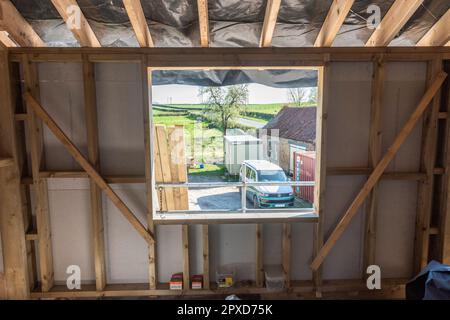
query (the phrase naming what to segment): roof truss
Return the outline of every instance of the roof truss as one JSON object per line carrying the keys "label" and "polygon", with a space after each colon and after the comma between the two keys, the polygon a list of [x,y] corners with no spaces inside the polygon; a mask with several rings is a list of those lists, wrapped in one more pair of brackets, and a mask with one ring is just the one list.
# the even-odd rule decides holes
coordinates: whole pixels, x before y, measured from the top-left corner
{"label": "roof truss", "polygon": [[100,43],[80,8],[75,0],[51,0],[53,4],[65,22],[67,26],[74,36],[78,41],[81,46],[86,47],[101,47]]}
{"label": "roof truss", "polygon": [[139,44],[142,47],[153,47],[154,45],[150,32],[143,10],[140,0],[123,0],[124,5],[128,15],[134,31]]}
{"label": "roof truss", "polygon": [[208,1],[206,0],[197,0],[198,13],[199,19],[200,39],[200,43],[201,47],[209,47],[209,27],[208,6]]}
{"label": "roof truss", "polygon": [[24,47],[43,47],[46,45],[29,23],[25,20],[12,3],[8,0],[2,0],[0,3],[0,31],[6,31],[8,34],[3,33],[0,40],[5,46],[9,47],[13,46],[14,42]]}
{"label": "roof truss", "polygon": [[365,46],[372,47],[388,46],[391,41],[392,41],[402,28],[416,11],[422,4],[424,0],[396,0],[392,5],[387,13],[373,33],[367,42]]}
{"label": "roof truss", "polygon": [[433,26],[421,39],[417,44],[417,46],[442,46],[450,44],[450,8]]}
{"label": "roof truss", "polygon": [[261,35],[260,42],[260,47],[270,47],[272,43],[272,39],[277,19],[280,6],[281,0],[268,0],[266,8],[265,16]]}
{"label": "roof truss", "polygon": [[330,47],[332,44],[344,21],[354,2],[354,0],[334,0],[328,12],[327,16],[317,37],[314,46],[317,47]]}

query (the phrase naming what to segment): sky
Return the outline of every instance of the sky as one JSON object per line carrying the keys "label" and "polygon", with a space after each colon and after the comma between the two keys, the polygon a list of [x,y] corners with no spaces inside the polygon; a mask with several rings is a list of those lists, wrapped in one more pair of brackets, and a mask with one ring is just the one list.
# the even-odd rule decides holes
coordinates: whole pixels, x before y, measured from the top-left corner
{"label": "sky", "polygon": [[[201,103],[201,99],[198,95],[198,86],[176,85],[159,85],[152,87],[152,99],[153,103],[166,104],[194,104]],[[289,102],[288,97],[288,89],[280,88],[274,88],[258,84],[249,84],[249,104],[283,103]]]}

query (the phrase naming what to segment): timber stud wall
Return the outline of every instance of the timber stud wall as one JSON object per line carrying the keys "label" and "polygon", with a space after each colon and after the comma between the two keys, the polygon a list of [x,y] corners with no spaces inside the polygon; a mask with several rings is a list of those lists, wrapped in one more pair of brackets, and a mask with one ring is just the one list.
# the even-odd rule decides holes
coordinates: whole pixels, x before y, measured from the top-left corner
{"label": "timber stud wall", "polygon": [[[1,49],[0,90],[3,98],[0,102],[0,188],[0,229],[2,240],[5,272],[0,279],[0,293],[3,278],[6,298],[137,296],[166,295],[198,295],[238,293],[266,294],[262,273],[263,221],[256,221],[256,285],[250,288],[222,289],[186,290],[175,292],[157,286],[156,249],[156,227],[153,221],[154,210],[151,188],[154,179],[150,161],[152,151],[152,120],[149,115],[149,80],[147,67],[158,69],[171,68],[265,68],[320,67],[322,71],[319,77],[323,93],[318,114],[321,135],[317,137],[321,173],[316,195],[319,218],[314,230],[314,272],[312,281],[290,281],[291,265],[291,222],[284,222],[282,230],[282,262],[287,281],[287,292],[308,297],[325,295],[338,296],[338,292],[365,291],[365,284],[362,280],[322,280],[321,262],[327,254],[321,255],[325,242],[331,240],[331,249],[337,238],[326,239],[323,228],[324,214],[325,180],[328,175],[366,175],[376,171],[379,162],[383,157],[381,150],[380,122],[382,86],[386,61],[428,61],[429,86],[439,92],[439,77],[443,68],[448,72],[450,53],[449,48],[330,48],[276,49],[270,48],[248,49],[184,49],[42,48],[13,48],[8,50]],[[103,177],[99,175],[99,151],[93,62],[134,62],[142,65],[146,171],[144,177]],[[449,84],[447,79],[441,94],[433,95],[429,106],[422,105],[424,113],[421,164],[421,172],[380,172],[378,178],[417,181],[419,185],[419,195],[414,248],[414,269],[419,270],[432,257],[450,263],[450,202],[447,195],[450,180],[448,172],[450,162],[447,153],[449,146]],[[90,177],[91,212],[94,237],[95,273],[95,286],[81,291],[68,291],[53,284],[52,240],[49,223],[46,178],[59,176],[70,177]],[[371,119],[368,168],[326,168],[326,136],[328,99],[329,81],[329,64],[336,61],[354,62],[361,61],[372,62],[374,66],[371,105]],[[36,62],[55,62],[70,61],[83,62],[88,149],[88,159],[84,158],[39,104]],[[147,242],[149,250],[149,283],[140,285],[114,285],[106,283],[103,228],[100,195],[101,189],[109,196],[129,221]],[[42,119],[88,173],[46,172],[42,157]],[[147,193],[147,207],[148,229],[138,222],[131,211],[107,184],[114,182],[145,182]],[[374,242],[377,205],[377,178],[366,199],[366,220],[364,244],[363,266],[374,263]],[[205,224],[202,228],[204,272],[209,275],[209,240],[212,231]],[[384,292],[373,293],[381,295],[403,288],[404,279],[385,279],[383,283]],[[28,129],[28,136],[31,154],[31,171],[26,170],[24,128]],[[185,270],[189,270],[188,226],[183,226]],[[36,222],[32,221],[29,197],[29,185],[34,188],[36,195]],[[17,63],[21,63],[25,105],[21,105]],[[41,278],[37,279],[35,260],[39,262]],[[33,241],[38,243],[38,251],[34,252]]]}

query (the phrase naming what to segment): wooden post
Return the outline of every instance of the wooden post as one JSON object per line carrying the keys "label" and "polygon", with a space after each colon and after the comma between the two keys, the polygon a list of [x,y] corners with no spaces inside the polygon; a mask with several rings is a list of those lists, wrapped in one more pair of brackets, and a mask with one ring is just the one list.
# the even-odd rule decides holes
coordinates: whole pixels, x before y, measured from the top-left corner
{"label": "wooden post", "polygon": [[[29,118],[27,117],[22,121],[17,121],[17,114],[20,113],[25,114],[23,104],[18,104],[13,107],[15,107],[15,126],[16,128],[15,133],[18,164],[20,177],[30,176],[27,156],[25,136],[26,136],[25,129],[25,122]],[[32,232],[36,232],[35,220],[33,217],[31,203],[30,185],[24,184],[22,182],[21,189],[22,209],[24,218],[24,229],[26,233]],[[34,290],[38,284],[37,273],[37,267],[36,250],[35,241],[38,239],[29,239],[26,236],[26,249],[28,257],[29,282],[30,290]],[[20,101],[22,94],[22,84],[19,63],[11,63],[10,65],[12,101]]]}
{"label": "wooden post", "polygon": [[[433,198],[434,182],[434,170],[436,159],[438,117],[440,105],[440,97],[438,93],[431,102],[430,107],[424,114],[422,134],[422,141],[420,163],[420,171],[426,173],[427,179],[419,183],[416,222],[416,229],[414,251],[414,274],[417,274],[428,262],[429,243],[431,215]],[[427,86],[431,85],[433,80],[439,72],[442,72],[442,60],[438,59],[429,62],[428,67],[428,75]]]}
{"label": "wooden post", "polygon": [[291,286],[291,231],[292,227],[290,223],[283,223],[282,228],[283,228],[282,237],[282,267],[284,275],[285,281],[285,287],[288,288]]}
{"label": "wooden post", "polygon": [[182,239],[183,261],[183,289],[185,290],[189,290],[190,288],[190,269],[189,248],[189,225],[182,225]]}
{"label": "wooden post", "polygon": [[[153,217],[155,212],[155,201],[154,196],[156,195],[154,187],[155,179],[154,161],[152,161],[153,157],[153,141],[155,140],[153,126],[152,116],[151,83],[151,74],[147,66],[147,60],[144,58],[141,63],[143,94],[143,108],[144,130],[145,162],[145,176],[146,194],[147,216],[148,228],[155,238],[156,236],[156,228]],[[157,289],[156,247],[155,243],[150,243],[148,247],[149,261],[149,289]]]}
{"label": "wooden post", "polygon": [[259,223],[261,224],[256,224],[256,286],[259,287],[263,287],[264,281],[264,270],[263,261],[264,257],[263,254],[263,224]]}
{"label": "wooden post", "polygon": [[27,262],[27,256],[21,194],[21,181],[17,148],[17,143],[15,133],[15,125],[14,114],[15,110],[11,95],[10,68],[7,51],[0,47],[0,157],[13,159],[13,162],[6,166],[0,167],[0,231],[2,247],[4,268],[3,281],[3,292],[4,298],[13,299],[28,299],[30,294],[29,277]]}
{"label": "wooden post", "polygon": [[[48,201],[48,189],[46,179],[42,179],[39,174],[44,167],[44,156],[43,133],[42,122],[36,116],[35,112],[27,104],[28,124],[28,134],[33,182],[35,194],[35,208],[38,238],[38,251],[40,271],[41,289],[44,293],[48,291],[53,287],[53,258],[52,253],[50,217]],[[24,55],[22,60],[23,76],[25,87],[25,92],[30,92],[38,101],[40,96],[39,81],[37,66],[34,62],[31,62],[27,55]]]}
{"label": "wooden post", "polygon": [[[369,166],[372,170],[377,165],[381,155],[382,149],[382,140],[381,123],[382,105],[384,82],[385,66],[381,56],[377,56],[374,61],[373,66],[372,88],[371,103],[371,121],[369,135]],[[368,197],[366,209],[365,230],[364,240],[363,263],[363,268],[362,273],[364,279],[367,275],[366,271],[368,266],[375,263],[376,224],[378,192],[378,184],[376,184]]]}
{"label": "wooden post", "polygon": [[204,289],[210,289],[210,272],[209,245],[209,226],[207,225],[202,225],[203,253],[203,277]]}
{"label": "wooden post", "polygon": [[[445,169],[445,173],[442,178],[441,201],[441,207],[439,221],[439,228],[438,239],[439,251],[438,253],[441,259],[442,263],[450,265],[450,197],[448,193],[450,189],[450,119],[448,118],[448,114],[450,111],[450,82],[447,80],[445,88],[445,108],[447,112],[447,117],[445,119],[445,137],[444,141],[445,145],[444,157],[443,161]],[[450,70],[450,62],[446,62],[446,71]]]}
{"label": "wooden post", "polygon": [[311,264],[311,269],[314,271],[318,270],[325,258],[346,229],[371,190],[378,181],[385,170],[407,138],[426,109],[439,90],[447,76],[446,72],[439,72],[411,115],[397,136],[394,141],[373,171],[345,213],[340,221],[316,256]]}
{"label": "wooden post", "polygon": [[[96,170],[100,171],[99,145],[97,111],[95,77],[95,67],[94,63],[88,61],[85,55],[83,62],[84,95],[85,105],[85,111],[87,135],[88,159]],[[96,280],[96,290],[101,291],[105,288],[106,282],[105,248],[102,197],[101,190],[96,184],[94,180],[90,177],[90,198],[93,234],[93,244],[94,260]]]}
{"label": "wooden post", "polygon": [[[326,63],[323,68],[319,68],[318,75],[318,101],[316,125],[316,169],[314,195],[314,206],[315,210],[318,215],[318,221],[314,228],[313,251],[315,257],[323,246],[324,236],[323,230],[325,214],[325,199],[327,168],[327,147],[326,143],[327,139],[327,114],[329,99],[329,93],[330,69],[329,62]],[[313,281],[317,296],[321,297],[322,275],[322,270],[321,268],[313,272]]]}

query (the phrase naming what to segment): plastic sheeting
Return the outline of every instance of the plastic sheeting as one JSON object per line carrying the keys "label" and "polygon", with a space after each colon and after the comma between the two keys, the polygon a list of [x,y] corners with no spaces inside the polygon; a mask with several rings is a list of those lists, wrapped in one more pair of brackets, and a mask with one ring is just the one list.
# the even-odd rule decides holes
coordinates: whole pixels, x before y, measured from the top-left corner
{"label": "plastic sheeting", "polygon": [[217,86],[250,83],[257,83],[272,87],[283,88],[308,87],[313,87],[317,86],[317,71],[307,70],[222,70],[200,71],[167,71],[154,71],[152,74],[152,84],[160,85],[169,84],[179,84],[203,86]]}
{"label": "plastic sheeting", "polygon": [[[211,47],[258,47],[267,0],[208,0],[208,6]],[[199,34],[197,0],[140,0],[156,47],[195,47],[200,45]],[[282,0],[272,42],[273,46],[284,47],[307,47],[313,45],[331,5],[332,0]],[[125,9],[122,0],[76,0],[82,11],[90,23],[101,44],[107,47],[138,47],[137,42]],[[11,0],[19,11],[32,25],[48,46],[61,46],[76,47],[80,45],[67,28],[50,0]],[[378,5],[382,19],[395,0],[356,0],[351,9],[332,46],[363,46],[374,31],[367,27],[367,20],[372,13],[366,11],[370,5]],[[390,44],[392,46],[413,46],[426,32],[450,7],[450,0],[425,0],[422,5]],[[258,78],[251,72],[214,72],[202,72],[209,79],[201,79],[191,73],[185,73],[186,77],[181,78],[182,73],[165,72],[155,77],[155,84],[164,83],[173,83],[181,79],[185,83],[233,84]],[[309,84],[309,75],[299,71],[290,73],[266,72],[269,77],[261,82],[278,86],[287,86]],[[286,74],[292,75],[296,73],[307,78],[295,81],[285,80]]]}
{"label": "plastic sheeting", "polygon": [[431,261],[416,277],[407,283],[406,288],[406,298],[409,300],[450,300],[450,266],[442,264],[436,261]]}

